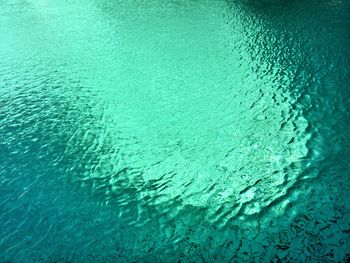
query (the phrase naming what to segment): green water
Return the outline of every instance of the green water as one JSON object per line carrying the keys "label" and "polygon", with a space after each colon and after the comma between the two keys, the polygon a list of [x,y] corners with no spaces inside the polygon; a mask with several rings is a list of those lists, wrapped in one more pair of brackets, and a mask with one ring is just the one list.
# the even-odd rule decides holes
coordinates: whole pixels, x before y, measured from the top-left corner
{"label": "green water", "polygon": [[57,0],[0,0],[0,229],[0,262],[309,262],[345,262],[350,259],[350,39],[350,2],[339,0],[242,1],[214,0],[185,1]]}

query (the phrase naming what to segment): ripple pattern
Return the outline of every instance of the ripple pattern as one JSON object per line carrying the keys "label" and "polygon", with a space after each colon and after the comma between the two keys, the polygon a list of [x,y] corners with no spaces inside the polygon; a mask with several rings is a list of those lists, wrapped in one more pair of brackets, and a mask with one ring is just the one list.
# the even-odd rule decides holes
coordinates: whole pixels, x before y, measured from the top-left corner
{"label": "ripple pattern", "polygon": [[47,0],[31,1],[0,1],[0,34],[4,36],[0,42],[0,187],[2,195],[0,203],[0,261],[9,262],[180,262],[345,262],[350,259],[350,181],[349,177],[350,135],[349,93],[350,69],[350,4],[346,1],[325,0],[319,1],[163,1]]}

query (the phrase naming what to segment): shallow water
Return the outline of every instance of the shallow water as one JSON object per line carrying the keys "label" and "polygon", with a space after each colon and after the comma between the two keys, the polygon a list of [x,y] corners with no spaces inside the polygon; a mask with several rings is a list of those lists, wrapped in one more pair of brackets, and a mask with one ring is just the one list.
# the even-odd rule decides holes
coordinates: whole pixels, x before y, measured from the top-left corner
{"label": "shallow water", "polygon": [[338,0],[304,1],[246,1],[204,0],[196,1],[18,0],[0,0],[0,9],[0,202],[0,262],[240,262],[259,261],[336,262],[350,260],[350,98],[350,2]]}

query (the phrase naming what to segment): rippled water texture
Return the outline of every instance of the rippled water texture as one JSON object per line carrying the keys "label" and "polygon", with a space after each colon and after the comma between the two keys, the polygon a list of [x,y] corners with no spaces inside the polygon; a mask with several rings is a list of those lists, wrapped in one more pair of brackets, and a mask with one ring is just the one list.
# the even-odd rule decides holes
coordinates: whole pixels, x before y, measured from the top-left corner
{"label": "rippled water texture", "polygon": [[350,3],[345,0],[230,1],[226,0],[170,1],[108,0],[0,0],[0,262],[279,262],[344,262],[350,259]]}

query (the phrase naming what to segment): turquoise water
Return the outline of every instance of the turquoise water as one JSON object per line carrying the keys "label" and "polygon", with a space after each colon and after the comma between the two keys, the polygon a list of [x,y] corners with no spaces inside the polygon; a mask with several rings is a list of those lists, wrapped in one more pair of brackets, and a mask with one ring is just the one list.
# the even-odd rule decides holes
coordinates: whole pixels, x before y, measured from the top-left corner
{"label": "turquoise water", "polygon": [[0,262],[309,262],[345,262],[350,260],[350,3],[345,0],[234,1],[224,0],[173,1],[109,0],[0,0]]}

